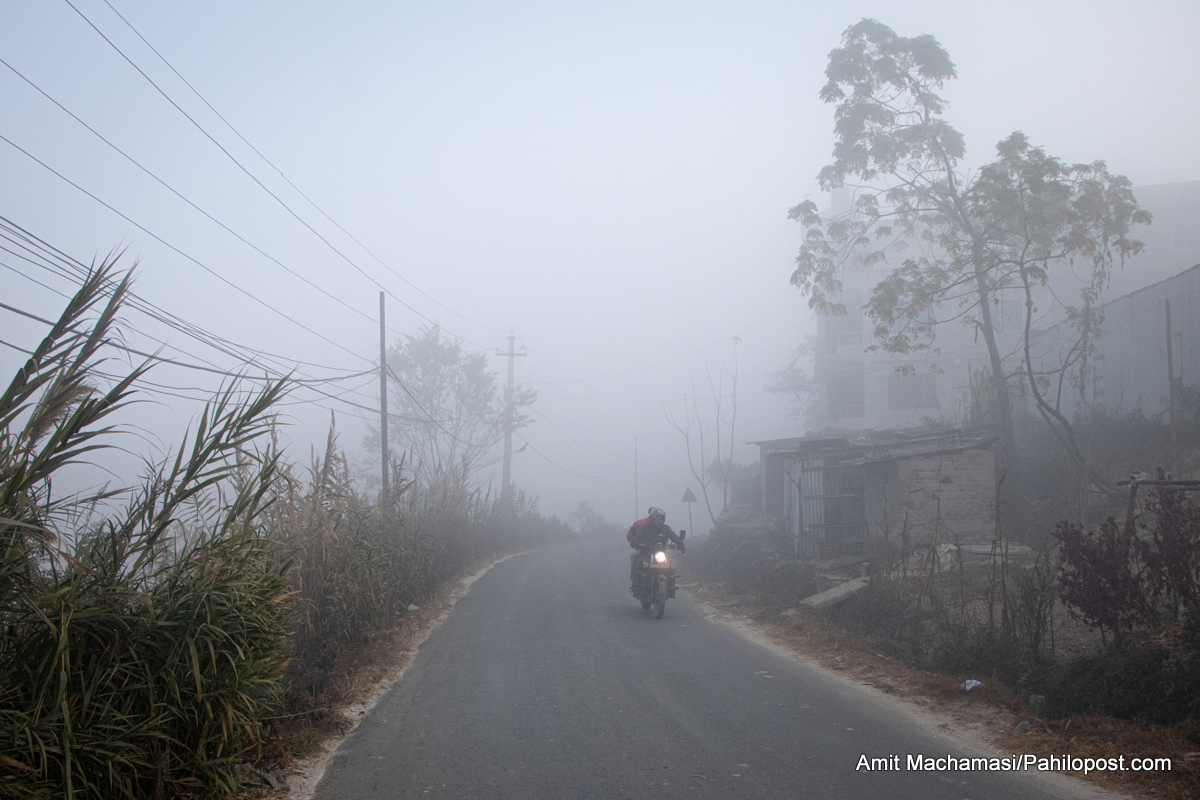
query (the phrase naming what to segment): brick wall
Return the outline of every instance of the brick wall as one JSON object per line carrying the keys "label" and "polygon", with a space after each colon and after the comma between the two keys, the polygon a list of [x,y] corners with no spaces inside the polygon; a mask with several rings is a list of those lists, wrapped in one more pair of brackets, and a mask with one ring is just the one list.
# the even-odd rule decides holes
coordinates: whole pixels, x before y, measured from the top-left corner
{"label": "brick wall", "polygon": [[928,543],[937,532],[940,539],[954,542],[987,542],[994,538],[996,502],[996,451],[991,446],[953,453],[914,456],[866,464],[864,468],[864,507],[868,538],[878,540],[886,539],[898,543],[907,518],[908,537],[913,547]]}

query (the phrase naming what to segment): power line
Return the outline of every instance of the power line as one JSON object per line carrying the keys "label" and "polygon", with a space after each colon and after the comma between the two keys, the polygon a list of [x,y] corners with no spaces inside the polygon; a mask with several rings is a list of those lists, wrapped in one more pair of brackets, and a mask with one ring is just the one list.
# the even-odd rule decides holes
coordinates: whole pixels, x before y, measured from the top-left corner
{"label": "power line", "polygon": [[[286,365],[303,365],[325,370],[339,369],[302,360],[285,357],[239,345],[152,304],[133,291],[128,294],[130,306],[157,321],[216,350],[239,360],[257,364],[260,357],[268,357]],[[0,239],[4,239],[28,253],[19,253],[2,246],[0,250],[11,254],[30,264],[78,284],[91,272],[89,268],[6,218],[0,215]],[[160,344],[190,355],[176,347],[155,339]],[[28,279],[45,286],[7,265],[3,265]],[[46,286],[52,291],[65,297],[68,295]],[[253,356],[243,355],[251,352]]]}
{"label": "power line", "polygon": [[366,313],[335,296],[266,252],[192,201],[97,131],[43,90],[27,77],[1,58],[0,63],[6,67],[35,90],[120,155],[192,208],[223,229],[240,241],[296,278],[328,298],[369,321],[374,321]]}
{"label": "power line", "polygon": [[[248,349],[217,336],[174,315],[157,308],[132,292],[129,296],[135,307],[159,321],[207,345],[235,358],[240,362],[256,366],[268,373],[274,372],[278,378],[284,375],[278,370],[274,370],[268,365],[260,363],[258,357],[246,357],[235,351]],[[0,216],[0,220],[9,225],[21,233],[22,246],[29,248],[35,243],[43,250],[54,255],[74,273],[75,277],[83,277],[90,271],[80,263],[11,222]],[[302,383],[301,388],[312,388],[311,384],[337,381],[360,376],[374,371],[374,366],[369,370],[334,377],[305,379],[294,377],[299,370],[295,367],[287,367],[286,371],[293,382]],[[287,361],[293,364],[305,364],[323,369],[332,369],[302,361],[297,362],[278,356],[271,356],[277,360]],[[197,358],[176,347],[172,346],[154,337],[148,337],[165,347],[169,347],[192,357]],[[244,375],[237,375],[217,368],[210,362],[200,359],[214,368],[217,373],[237,377],[244,377]],[[47,265],[40,264],[26,256],[13,253],[29,263],[49,269]],[[316,390],[318,394],[343,402],[348,402],[344,398]],[[4,225],[0,224],[0,237],[12,240],[4,229]],[[360,392],[351,389],[347,392],[367,397]],[[265,354],[256,351],[254,356],[260,356]],[[358,404],[352,404],[357,408],[366,408]],[[66,275],[67,279],[72,279],[72,275]],[[31,249],[31,253],[37,252]]]}
{"label": "power line", "polygon": [[[230,355],[239,361],[258,365],[258,360],[246,358],[217,341],[211,340],[220,338],[215,335],[177,322],[164,313],[159,313],[149,304],[143,302],[131,291],[128,295],[131,307],[187,336],[226,355]],[[169,348],[217,369],[216,364],[204,358],[130,326],[134,330],[165,348]],[[31,282],[61,297],[69,299],[70,295],[44,283],[0,260],[0,265]],[[0,251],[9,253],[31,264],[68,280],[75,280],[69,275],[65,275],[6,247],[0,245]],[[2,228],[0,228],[0,238],[4,238]],[[295,362],[299,364],[306,362]]]}
{"label": "power line", "polygon": [[316,210],[343,233],[357,244],[377,262],[404,283],[443,309],[465,321],[487,330],[502,332],[503,329],[495,328],[464,316],[445,305],[421,289],[391,267],[330,215],[301,189],[275,164],[260,151],[193,86],[109,1],[105,0],[106,4],[161,61],[245,144],[269,166],[294,190]]}
{"label": "power line", "polygon": [[[241,379],[248,376],[202,365],[192,364],[146,352],[111,341],[107,343],[116,349],[135,355],[163,363],[222,376]],[[371,369],[332,378],[316,379],[303,379],[289,378],[290,382],[302,385],[313,385],[350,379],[376,372]],[[4,303],[0,301],[0,307],[13,313],[53,326],[55,322]]]}
{"label": "power line", "polygon": [[522,443],[550,464],[560,470],[576,476],[588,479],[598,480],[612,478],[627,470],[619,470],[608,475],[599,476],[587,475],[573,471],[557,463],[544,454],[533,445],[527,441],[524,437],[518,436],[521,439]]}
{"label": "power line", "polygon": [[7,143],[50,172],[139,229],[182,257],[195,264],[227,285],[281,317],[332,345],[362,360],[369,360],[336,342],[276,308],[260,298],[230,281],[201,262],[163,239],[115,208],[52,168],[0,133],[0,139]]}
{"label": "power line", "polygon": [[14,344],[8,342],[0,338],[0,343],[13,349],[31,356],[34,355],[34,351],[29,350]]}
{"label": "power line", "polygon": [[[152,360],[212,373],[239,380],[254,380],[253,376],[216,370],[188,364],[142,352],[119,344],[110,340],[106,344],[118,350],[145,357]],[[310,382],[298,381],[287,376],[276,376],[285,378],[291,383],[296,383],[329,399],[340,402],[355,408],[373,412],[377,410],[344,398],[344,396],[331,394],[315,387]],[[53,326],[54,323],[31,313],[0,303],[1,308]],[[423,422],[427,420],[387,412],[389,418],[410,422]],[[29,355],[34,355],[32,351],[0,339],[1,344]],[[198,401],[198,398],[166,392],[170,395]],[[167,387],[147,381],[139,382],[160,388],[160,391]],[[346,377],[359,377],[375,370],[369,371]],[[189,387],[168,387],[174,389],[181,389]],[[203,392],[202,387],[193,387]]]}
{"label": "power line", "polygon": [[485,444],[467,442],[463,440],[444,426],[439,420],[424,407],[408,387],[393,370],[390,365],[385,363],[385,370],[390,374],[397,384],[413,402],[427,419],[419,420],[403,417],[401,418],[409,421],[432,422],[444,433],[455,441],[468,447],[490,448],[501,441],[500,437]]}
{"label": "power line", "polygon": [[[286,202],[273,192],[222,145],[202,126],[177,103],[113,42],[81,11],[69,0],[64,0],[101,38],[142,76],[165,99],[208,139],[245,174],[293,217],[328,247],[369,281],[419,317],[434,325],[440,324],[423,314],[371,276],[352,259],[340,250],[291,208]],[[455,334],[457,338],[481,349],[488,349],[482,345]]]}

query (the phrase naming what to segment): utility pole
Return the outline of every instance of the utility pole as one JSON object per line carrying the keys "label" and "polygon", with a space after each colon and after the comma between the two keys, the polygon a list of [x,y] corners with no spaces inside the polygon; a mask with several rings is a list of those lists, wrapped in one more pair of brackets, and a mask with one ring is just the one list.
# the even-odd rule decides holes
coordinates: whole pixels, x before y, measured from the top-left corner
{"label": "utility pole", "polygon": [[507,357],[508,361],[506,390],[505,395],[505,407],[503,423],[504,427],[504,451],[502,489],[501,499],[507,503],[511,498],[511,472],[512,438],[514,411],[513,407],[514,399],[514,357],[527,355],[523,352],[515,352],[515,335],[510,333],[508,338],[509,344],[507,353],[496,350],[496,357]]}
{"label": "utility pole", "polygon": [[635,519],[640,519],[640,511],[638,471],[638,459],[637,436],[635,433],[634,442],[634,474],[635,506]]}
{"label": "utility pole", "polygon": [[379,292],[380,352],[380,424],[382,476],[382,496],[386,502],[389,495],[389,463],[388,440],[387,395],[386,333],[385,328],[385,292]]}
{"label": "utility pole", "polygon": [[1168,415],[1170,446],[1173,453],[1176,446],[1176,402],[1175,381],[1173,365],[1173,338],[1171,322],[1171,312],[1169,300],[1165,300],[1166,322],[1166,346],[1168,377]]}

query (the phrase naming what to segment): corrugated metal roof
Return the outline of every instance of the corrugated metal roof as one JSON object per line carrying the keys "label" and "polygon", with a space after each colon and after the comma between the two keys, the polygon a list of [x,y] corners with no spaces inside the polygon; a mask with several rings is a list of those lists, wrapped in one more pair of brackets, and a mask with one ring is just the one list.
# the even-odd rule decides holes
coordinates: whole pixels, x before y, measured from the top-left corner
{"label": "corrugated metal roof", "polygon": [[804,437],[756,442],[763,454],[794,454],[800,456],[823,455],[829,464],[848,465],[925,455],[944,454],[973,448],[991,446],[998,438],[995,427],[962,428],[936,431],[920,428],[903,431],[889,431],[852,441],[842,438],[812,438]]}

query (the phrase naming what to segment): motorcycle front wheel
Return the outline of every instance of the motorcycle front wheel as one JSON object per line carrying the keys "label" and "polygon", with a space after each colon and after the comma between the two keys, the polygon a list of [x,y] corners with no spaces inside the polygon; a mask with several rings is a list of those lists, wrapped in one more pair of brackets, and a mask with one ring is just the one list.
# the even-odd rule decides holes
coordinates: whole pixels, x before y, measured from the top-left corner
{"label": "motorcycle front wheel", "polygon": [[657,576],[654,592],[653,604],[655,608],[655,619],[661,619],[664,615],[668,592],[668,580],[666,576]]}

